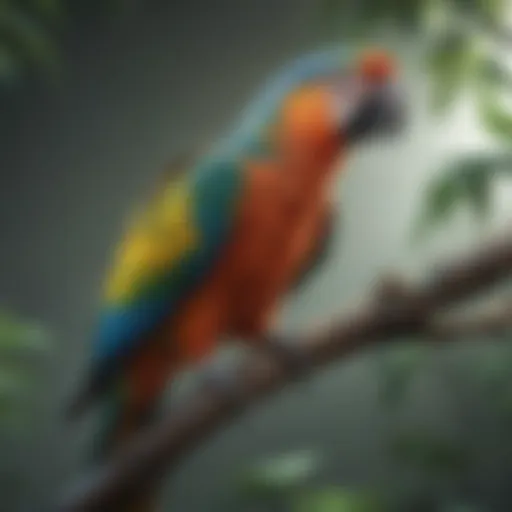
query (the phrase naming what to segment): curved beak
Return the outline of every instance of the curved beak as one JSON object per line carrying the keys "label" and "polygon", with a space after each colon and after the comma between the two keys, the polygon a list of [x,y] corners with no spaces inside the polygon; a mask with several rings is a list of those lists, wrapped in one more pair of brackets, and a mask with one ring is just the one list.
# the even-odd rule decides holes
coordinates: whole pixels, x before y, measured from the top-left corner
{"label": "curved beak", "polygon": [[405,96],[395,82],[388,82],[372,88],[361,97],[358,105],[353,109],[349,118],[345,120],[340,128],[340,136],[347,142],[356,143],[371,137],[396,135],[402,131],[406,123],[406,105]]}

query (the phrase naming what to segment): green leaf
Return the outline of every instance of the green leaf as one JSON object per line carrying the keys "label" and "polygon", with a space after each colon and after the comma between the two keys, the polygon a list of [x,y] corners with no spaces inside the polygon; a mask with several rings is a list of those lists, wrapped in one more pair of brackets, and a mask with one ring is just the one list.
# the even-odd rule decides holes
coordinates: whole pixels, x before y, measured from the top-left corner
{"label": "green leaf", "polygon": [[491,56],[481,57],[477,71],[477,85],[483,94],[491,90],[493,93],[503,88],[508,88],[512,86],[512,75],[502,63],[494,57]]}
{"label": "green leaf", "polygon": [[427,68],[431,76],[432,86],[432,107],[435,113],[442,113],[449,109],[455,102],[467,80],[475,61],[475,54],[474,41],[470,35],[462,31],[454,29],[436,38],[429,48],[427,58]]}
{"label": "green leaf", "polygon": [[320,458],[314,451],[301,451],[285,454],[267,459],[257,464],[243,475],[240,488],[243,494],[249,496],[260,496],[284,492],[303,484],[317,472],[320,465]]}
{"label": "green leaf", "polygon": [[505,106],[502,101],[503,94],[509,92],[512,85],[512,75],[502,62],[493,57],[481,58],[478,68],[477,79],[475,83],[476,103],[480,121],[483,127],[489,134],[506,143],[510,144],[512,140],[512,113]]}
{"label": "green leaf", "polygon": [[426,473],[436,476],[445,476],[458,474],[468,469],[471,461],[470,453],[463,447],[458,445],[455,441],[434,436],[428,433],[424,433],[418,431],[409,433],[405,432],[400,434],[392,441],[391,448],[391,452],[396,461]]}
{"label": "green leaf", "polygon": [[503,106],[499,104],[499,100],[495,97],[487,96],[487,99],[481,99],[479,106],[480,119],[484,127],[488,133],[495,136],[508,144],[512,144],[512,113],[507,112]]}
{"label": "green leaf", "polygon": [[59,71],[60,55],[52,37],[41,24],[20,10],[15,8],[10,4],[6,4],[0,10],[0,41],[12,48],[12,51],[17,54],[19,58],[24,60],[32,66],[44,72],[48,78],[54,78],[58,76]]}
{"label": "green leaf", "polygon": [[423,206],[422,210],[413,228],[413,240],[416,241],[425,236],[432,228],[436,227],[443,221],[447,220],[454,211],[459,202],[462,197],[462,190],[459,182],[450,175],[446,176],[443,174],[429,185],[424,195]]}
{"label": "green leaf", "polygon": [[11,430],[18,433],[21,428],[27,426],[29,409],[26,405],[27,400],[30,400],[30,392],[33,388],[33,372],[21,362],[15,362],[8,359],[11,354],[31,354],[47,347],[46,333],[39,326],[22,320],[14,315],[4,312],[0,314],[0,428],[4,430]]}
{"label": "green leaf", "polygon": [[13,315],[4,312],[0,314],[0,353],[13,352],[39,351],[47,349],[48,344],[48,337],[46,332],[41,326],[23,321]]}
{"label": "green leaf", "polygon": [[497,23],[502,23],[504,18],[507,14],[507,10],[509,6],[508,0],[478,0],[481,16],[488,19],[492,22]]}
{"label": "green leaf", "polygon": [[492,21],[494,22],[501,21],[506,13],[507,4],[507,0],[451,0],[453,4],[458,7],[460,13],[471,16],[473,19],[477,19],[483,23],[487,21]]}
{"label": "green leaf", "polygon": [[485,153],[466,156],[457,162],[451,164],[435,178],[431,182],[425,191],[422,208],[416,222],[413,232],[413,240],[417,240],[425,235],[431,229],[448,220],[459,206],[465,205],[472,210],[477,220],[485,220],[491,212],[491,190],[492,180],[498,175],[510,175],[512,171],[512,154],[506,153]]}
{"label": "green leaf", "polygon": [[491,181],[492,177],[491,173],[493,169],[485,164],[479,166],[466,168],[466,172],[463,178],[463,184],[465,184],[466,198],[471,208],[475,213],[478,219],[482,219],[487,217],[490,211],[491,197]]}
{"label": "green leaf", "polygon": [[330,487],[305,493],[301,493],[294,502],[293,511],[296,512],[383,512],[384,508],[374,496],[369,493],[345,490],[345,489],[334,487]]}
{"label": "green leaf", "polygon": [[479,117],[484,129],[490,134],[508,144],[512,143],[512,112],[508,111],[501,101],[502,93],[509,91],[512,84],[512,75],[502,63],[494,58],[482,59],[479,65],[476,86],[476,100]]}

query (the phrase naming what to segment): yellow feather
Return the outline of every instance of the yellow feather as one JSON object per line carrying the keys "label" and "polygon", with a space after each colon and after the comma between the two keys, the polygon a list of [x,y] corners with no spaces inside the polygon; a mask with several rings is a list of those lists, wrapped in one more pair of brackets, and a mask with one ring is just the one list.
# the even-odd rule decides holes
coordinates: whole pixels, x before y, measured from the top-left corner
{"label": "yellow feather", "polygon": [[113,269],[106,283],[105,297],[108,302],[118,303],[128,301],[136,294],[142,284],[161,272],[170,268],[186,254],[195,249],[199,242],[199,233],[194,223],[192,209],[192,199],[189,186],[185,180],[171,182],[163,191],[132,224],[124,239],[118,248],[114,262]]}

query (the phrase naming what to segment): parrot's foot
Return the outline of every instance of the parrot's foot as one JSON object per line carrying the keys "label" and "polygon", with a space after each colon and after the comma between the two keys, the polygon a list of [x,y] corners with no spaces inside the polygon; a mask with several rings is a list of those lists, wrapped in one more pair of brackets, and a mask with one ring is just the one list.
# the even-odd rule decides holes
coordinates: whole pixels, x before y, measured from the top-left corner
{"label": "parrot's foot", "polygon": [[306,373],[310,365],[310,361],[300,346],[294,345],[286,340],[287,339],[273,335],[267,338],[266,343],[261,344],[261,349],[268,354],[277,359],[279,364],[292,376],[294,380],[301,380]]}

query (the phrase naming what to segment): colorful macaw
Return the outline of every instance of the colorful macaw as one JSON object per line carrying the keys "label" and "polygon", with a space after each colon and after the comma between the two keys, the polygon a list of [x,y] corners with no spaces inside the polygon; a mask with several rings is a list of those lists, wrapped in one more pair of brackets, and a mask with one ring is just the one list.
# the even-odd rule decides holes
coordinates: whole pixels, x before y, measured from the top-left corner
{"label": "colorful macaw", "polygon": [[[341,159],[358,143],[375,134],[393,133],[403,125],[404,104],[397,88],[397,74],[393,60],[387,53],[375,50],[347,59],[335,49],[318,52],[296,60],[264,86],[262,94],[245,112],[232,134],[196,162],[166,181],[144,209],[136,215],[119,247],[107,282],[94,346],[89,381],[69,410],[76,415],[100,397],[108,404],[109,426],[105,432],[104,455],[123,445],[150,419],[170,379],[181,370],[206,359],[225,338],[236,337],[254,345],[264,338],[271,347],[274,320],[285,295],[324,261],[332,234],[335,211],[329,193]],[[293,362],[293,346],[288,356],[283,361]],[[285,354],[281,347],[276,343],[277,353]]]}

